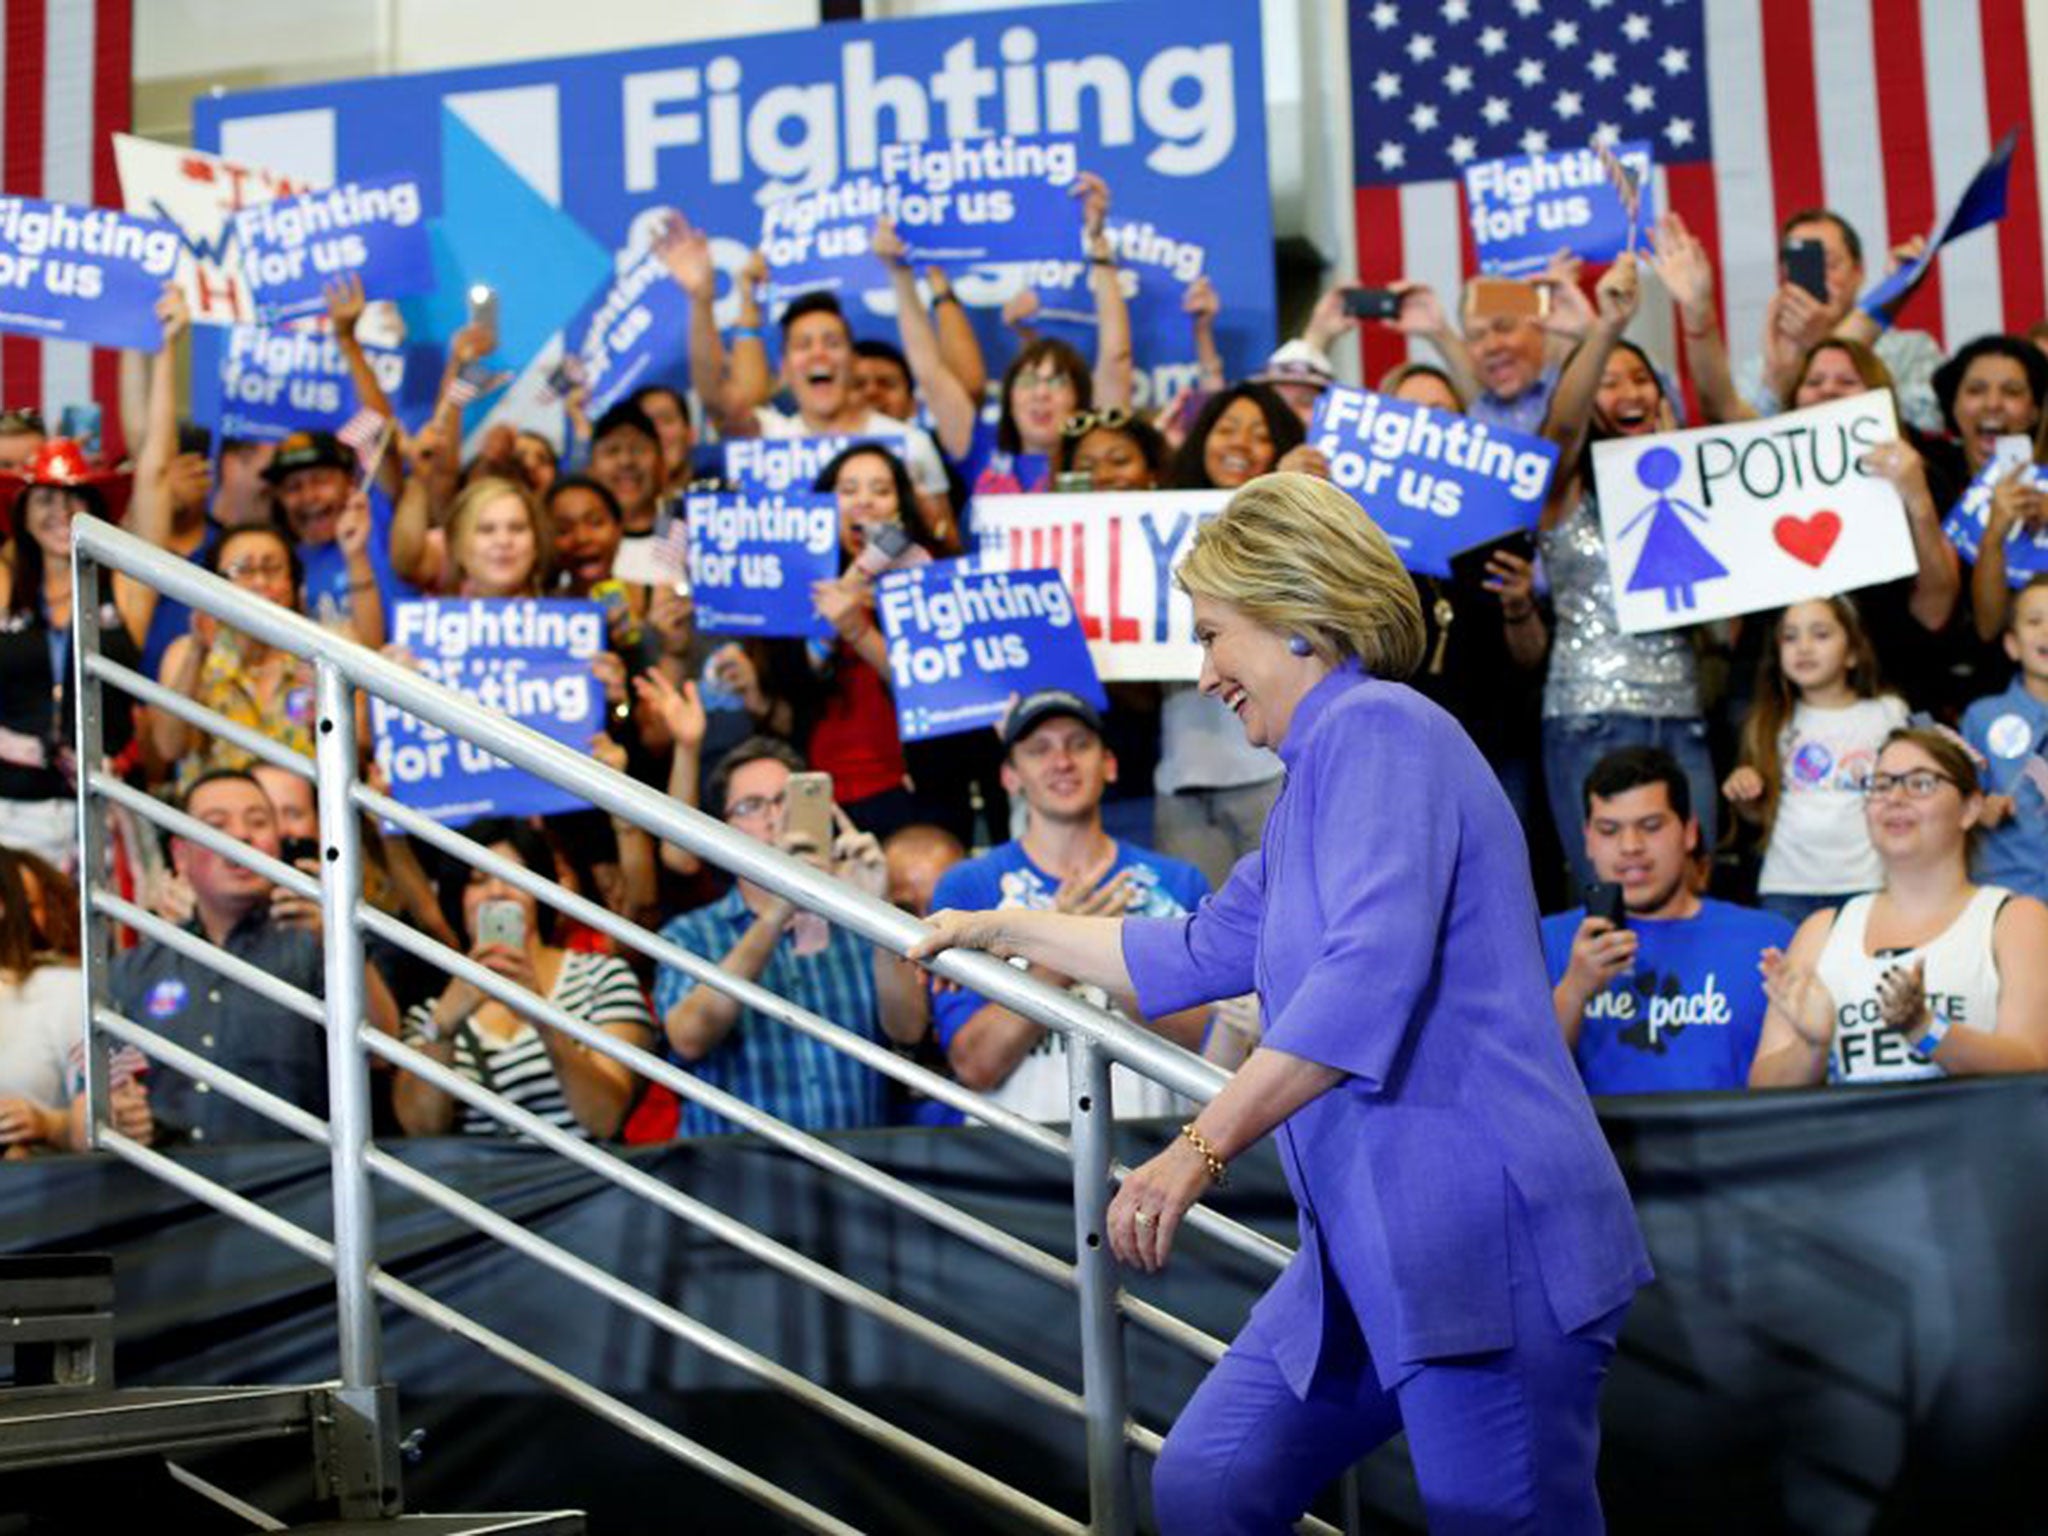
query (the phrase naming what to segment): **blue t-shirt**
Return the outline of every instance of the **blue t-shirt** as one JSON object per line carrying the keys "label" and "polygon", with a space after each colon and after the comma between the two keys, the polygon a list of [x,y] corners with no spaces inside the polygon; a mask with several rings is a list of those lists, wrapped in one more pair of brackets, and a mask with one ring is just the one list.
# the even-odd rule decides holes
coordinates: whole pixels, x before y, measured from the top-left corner
{"label": "blue t-shirt", "polygon": [[[942,875],[934,890],[933,908],[974,911],[1004,908],[1050,909],[1061,881],[1032,864],[1020,842],[1014,840],[995,847],[985,855],[956,864]],[[1116,843],[1116,858],[1104,883],[1128,869],[1137,896],[1125,915],[1137,917],[1171,917],[1192,912],[1209,892],[1207,880],[1197,868],[1177,859],[1120,841]],[[934,1023],[940,1045],[946,1047],[986,1000],[962,988],[935,992]]]}
{"label": "blue t-shirt", "polygon": [[[1763,949],[1788,945],[1794,929],[1776,914],[1705,899],[1698,913],[1686,919],[1627,919],[1640,938],[1636,966],[1588,1001],[1574,1057],[1589,1093],[1598,1094],[1744,1089],[1768,1005],[1757,968]],[[1563,978],[1585,909],[1579,908],[1543,920],[1542,939],[1551,985]]]}
{"label": "blue t-shirt", "polygon": [[[326,627],[341,628],[348,624],[353,611],[346,558],[337,542],[331,540],[317,545],[298,544],[298,550],[304,573],[303,613]],[[397,579],[390,562],[392,507],[381,490],[370,490],[371,526],[368,555],[377,581],[388,624],[391,607],[397,601],[419,596],[417,589]]]}
{"label": "blue t-shirt", "polygon": [[2048,796],[2044,796],[2039,767],[2029,772],[2029,763],[2048,756],[2048,704],[2034,698],[2018,677],[2004,693],[1976,700],[1963,714],[1962,731],[1969,744],[1983,756],[1986,792],[2013,798],[2014,812],[1996,828],[1977,837],[1972,860],[1973,877],[1979,884],[1992,884],[2048,901]]}

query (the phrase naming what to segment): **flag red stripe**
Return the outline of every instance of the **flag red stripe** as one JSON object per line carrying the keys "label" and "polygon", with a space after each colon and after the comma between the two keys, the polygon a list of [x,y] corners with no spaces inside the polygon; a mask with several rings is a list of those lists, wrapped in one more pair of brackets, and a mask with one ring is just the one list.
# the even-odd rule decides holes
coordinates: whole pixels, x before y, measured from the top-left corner
{"label": "flag red stripe", "polygon": [[[1398,187],[1357,187],[1354,198],[1359,282],[1366,286],[1384,286],[1404,277],[1405,256],[1403,244],[1401,196]],[[1405,339],[1386,325],[1370,325],[1359,328],[1364,380],[1369,384],[1406,359]]]}
{"label": "flag red stripe", "polygon": [[[1871,0],[1880,133],[1889,225],[1885,238],[1888,246],[1931,233],[1937,216],[1931,135],[1918,0]],[[1941,272],[1938,264],[1897,318],[1898,326],[1942,334]],[[1865,269],[1874,277],[1888,266],[1884,249],[1865,250]]]}
{"label": "flag red stripe", "polygon": [[2039,193],[2036,177],[2024,0],[1982,0],[1980,30],[1983,43],[1988,124],[1993,143],[2016,126],[2021,131],[2009,178],[2007,215],[1997,227],[2005,330],[2018,334],[2044,317],[2043,234]]}
{"label": "flag red stripe", "polygon": [[[1460,276],[1468,280],[1479,272],[1479,262],[1471,220],[1468,199],[1463,178],[1461,175],[1455,183],[1460,239]],[[1452,296],[1444,295],[1446,302],[1451,304]]]}
{"label": "flag red stripe", "polygon": [[[122,204],[112,142],[113,133],[129,129],[132,115],[133,40],[133,0],[97,0],[95,7],[95,47],[93,98],[92,184],[94,201],[98,206],[120,208]],[[92,392],[102,408],[103,438],[107,462],[116,463],[126,456],[119,406],[119,353],[96,348],[92,362]]]}
{"label": "flag red stripe", "polygon": [[1780,224],[1793,212],[1825,204],[1814,61],[1813,22],[1809,0],[1760,0],[1762,58],[1775,209]]}
{"label": "flag red stripe", "polygon": [[[6,6],[4,85],[5,124],[0,146],[4,146],[4,187],[10,195],[41,196],[43,188],[45,105],[44,87],[47,27],[46,0]],[[42,405],[40,344],[33,338],[9,335],[0,341],[0,405],[10,408]]]}

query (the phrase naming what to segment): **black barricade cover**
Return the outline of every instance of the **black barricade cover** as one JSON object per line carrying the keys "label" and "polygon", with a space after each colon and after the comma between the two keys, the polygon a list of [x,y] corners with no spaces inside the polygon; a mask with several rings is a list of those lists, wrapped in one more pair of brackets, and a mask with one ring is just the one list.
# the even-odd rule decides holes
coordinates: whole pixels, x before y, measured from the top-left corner
{"label": "black barricade cover", "polygon": [[[1603,1495],[1620,1532],[2048,1530],[2048,1078],[1918,1088],[1606,1101],[1601,1116],[1630,1183],[1660,1277],[1632,1311],[1604,1401]],[[1080,1426],[751,1262],[679,1221],[530,1146],[443,1141],[401,1145],[399,1155],[627,1281],[1079,1516],[1086,1511]],[[380,1255],[393,1273],[869,1530],[941,1532],[1007,1527],[820,1416],[753,1392],[740,1374],[388,1186],[379,1188]],[[333,1289],[324,1272],[112,1159],[76,1157],[0,1167],[0,1250],[109,1251],[118,1259],[118,1371],[124,1384],[313,1381],[335,1374]],[[385,1357],[407,1427],[427,1431],[406,1492],[414,1509],[586,1507],[597,1531],[765,1530],[769,1518],[452,1337],[386,1308]],[[1078,1341],[1072,1297],[748,1137],[633,1152],[636,1164],[947,1325],[1078,1388]],[[881,1131],[839,1138],[861,1157],[1065,1257],[1072,1253],[1067,1170],[990,1132]],[[327,1231],[325,1152],[277,1144],[184,1154],[190,1164],[286,1218]],[[1227,1337],[1267,1279],[1255,1264],[1189,1237],[1167,1275],[1132,1287]],[[1129,1331],[1134,1415],[1163,1429],[1201,1373],[1178,1349]],[[1242,1159],[1218,1207],[1277,1235],[1291,1232],[1292,1208],[1269,1146]],[[1366,1462],[1361,1481],[1372,1530],[1422,1529],[1406,1458],[1392,1447]],[[240,1490],[288,1507],[304,1499],[304,1461],[242,1464]],[[1134,1162],[1170,1128],[1132,1127],[1123,1153]]]}

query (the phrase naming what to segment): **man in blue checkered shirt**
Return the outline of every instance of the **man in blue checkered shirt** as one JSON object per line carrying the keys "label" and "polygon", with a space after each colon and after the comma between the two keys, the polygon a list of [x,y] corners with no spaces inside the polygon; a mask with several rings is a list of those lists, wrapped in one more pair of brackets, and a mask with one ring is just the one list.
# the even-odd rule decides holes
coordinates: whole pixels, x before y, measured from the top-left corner
{"label": "man in blue checkered shirt", "polygon": [[[831,1021],[870,1039],[915,1044],[928,1026],[925,994],[918,970],[741,879],[723,899],[670,921],[662,936]],[[655,1006],[673,1058],[696,1076],[802,1130],[825,1130],[883,1123],[884,1080],[852,1058],[665,966],[655,980]],[[786,835],[787,784],[804,763],[789,746],[773,738],[755,737],[732,748],[711,778],[706,799],[729,823],[759,840],[801,852]],[[887,867],[879,846],[871,835],[849,832],[830,851],[833,869],[848,883],[879,897],[887,888]],[[680,1135],[726,1134],[739,1128],[686,1098],[681,1107]]]}

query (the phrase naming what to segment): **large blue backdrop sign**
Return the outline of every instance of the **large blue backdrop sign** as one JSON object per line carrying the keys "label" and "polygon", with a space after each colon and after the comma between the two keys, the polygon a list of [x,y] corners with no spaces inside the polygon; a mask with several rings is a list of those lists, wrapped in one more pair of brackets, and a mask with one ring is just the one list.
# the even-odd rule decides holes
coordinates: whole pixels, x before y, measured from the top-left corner
{"label": "large blue backdrop sign", "polygon": [[[1202,253],[1202,268],[1227,299],[1219,337],[1232,376],[1250,373],[1273,344],[1276,323],[1257,6],[1238,0],[1108,0],[1094,4],[828,26],[803,32],[206,98],[194,102],[195,143],[321,186],[402,174],[417,179],[430,214],[437,292],[404,305],[414,341],[446,338],[463,319],[466,288],[489,283],[500,298],[500,362],[521,375],[503,409],[538,414],[565,331],[648,246],[663,208],[677,206],[714,237],[721,325],[734,323],[731,278],[759,238],[766,203],[879,170],[886,145],[1005,135],[1071,139],[1082,169],[1102,173],[1113,190],[1112,226],[1147,284],[1182,281],[1142,257],[1164,243]],[[1195,377],[1191,338],[1175,292],[1137,304],[1141,396],[1164,399]],[[1024,280],[1017,267],[991,262],[956,271],[953,282],[998,362],[1010,353],[998,313]],[[893,336],[892,296],[878,274],[843,296],[861,336]],[[215,387],[214,336],[200,335],[199,394]]]}

